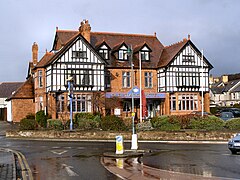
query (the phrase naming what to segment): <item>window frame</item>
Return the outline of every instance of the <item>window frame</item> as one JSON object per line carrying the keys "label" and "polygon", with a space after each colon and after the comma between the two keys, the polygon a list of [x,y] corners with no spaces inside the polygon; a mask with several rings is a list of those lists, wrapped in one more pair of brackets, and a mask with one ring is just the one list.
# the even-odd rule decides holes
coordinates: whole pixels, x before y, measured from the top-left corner
{"label": "window frame", "polygon": [[38,70],[38,87],[41,88],[43,87],[43,71],[42,70]]}
{"label": "window frame", "polygon": [[87,59],[87,51],[84,51],[80,50],[78,51],[72,51],[72,58],[75,59]]}
{"label": "window frame", "polygon": [[130,88],[131,86],[131,72],[129,71],[123,71],[122,74],[122,87],[125,88]]}
{"label": "window frame", "polygon": [[144,72],[144,84],[145,88],[153,88],[153,73],[151,72]]}
{"label": "window frame", "polygon": [[118,51],[118,59],[121,60],[125,61],[129,59],[128,58],[127,47],[123,45]]}

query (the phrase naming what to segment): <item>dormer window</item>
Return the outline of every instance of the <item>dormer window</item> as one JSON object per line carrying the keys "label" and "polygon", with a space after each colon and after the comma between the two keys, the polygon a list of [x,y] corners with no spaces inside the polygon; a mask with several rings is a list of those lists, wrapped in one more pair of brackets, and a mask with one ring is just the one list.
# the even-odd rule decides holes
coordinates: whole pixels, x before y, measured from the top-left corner
{"label": "dormer window", "polygon": [[143,45],[143,48],[139,51],[140,55],[142,61],[149,61],[150,59],[150,53],[151,51],[147,46],[146,44],[144,47]]}
{"label": "dormer window", "polygon": [[102,45],[99,50],[99,54],[100,54],[102,58],[106,60],[109,59],[109,50],[107,46],[106,45]]}
{"label": "dormer window", "polygon": [[147,51],[142,51],[140,52],[141,54],[141,60],[145,61],[149,61],[150,60],[149,56],[149,52]]}
{"label": "dormer window", "polygon": [[118,55],[118,59],[121,60],[128,60],[127,49],[127,47],[126,46],[122,46],[119,50]]}

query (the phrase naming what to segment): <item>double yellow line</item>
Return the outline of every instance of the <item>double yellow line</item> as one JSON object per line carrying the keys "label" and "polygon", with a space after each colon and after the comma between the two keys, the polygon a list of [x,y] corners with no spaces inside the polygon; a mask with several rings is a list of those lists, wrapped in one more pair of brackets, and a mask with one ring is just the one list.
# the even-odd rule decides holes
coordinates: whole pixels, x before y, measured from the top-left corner
{"label": "double yellow line", "polygon": [[[1,148],[0,149],[1,151],[10,152],[14,154],[17,159],[21,169],[22,177],[23,180],[33,180],[32,172],[30,168],[24,155],[20,152],[10,149],[6,148],[7,149]],[[14,165],[15,167],[15,163],[14,161]],[[15,158],[14,159],[15,161]]]}

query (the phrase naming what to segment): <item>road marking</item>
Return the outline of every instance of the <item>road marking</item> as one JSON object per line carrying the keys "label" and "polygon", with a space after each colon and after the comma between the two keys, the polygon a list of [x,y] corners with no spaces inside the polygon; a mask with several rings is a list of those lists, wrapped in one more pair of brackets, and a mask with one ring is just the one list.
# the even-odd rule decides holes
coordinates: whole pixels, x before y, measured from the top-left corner
{"label": "road marking", "polygon": [[61,155],[67,152],[67,150],[51,150],[52,153],[59,155]]}
{"label": "road marking", "polygon": [[62,167],[65,168],[65,169],[67,172],[69,176],[80,176],[78,174],[71,170],[71,168],[74,168],[71,166],[69,166],[65,164],[62,164]]}

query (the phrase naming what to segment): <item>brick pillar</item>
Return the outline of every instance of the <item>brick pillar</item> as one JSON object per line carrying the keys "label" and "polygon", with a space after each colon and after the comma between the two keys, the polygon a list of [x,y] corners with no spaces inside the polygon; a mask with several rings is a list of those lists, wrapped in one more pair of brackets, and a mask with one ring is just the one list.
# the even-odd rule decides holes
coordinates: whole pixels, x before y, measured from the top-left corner
{"label": "brick pillar", "polygon": [[210,97],[209,93],[205,93],[204,96],[204,111],[209,112],[210,112]]}
{"label": "brick pillar", "polygon": [[164,103],[164,115],[170,115],[170,97],[169,93],[166,93],[166,95]]}

